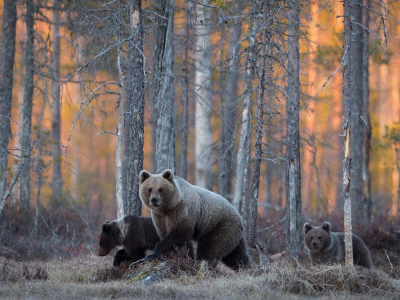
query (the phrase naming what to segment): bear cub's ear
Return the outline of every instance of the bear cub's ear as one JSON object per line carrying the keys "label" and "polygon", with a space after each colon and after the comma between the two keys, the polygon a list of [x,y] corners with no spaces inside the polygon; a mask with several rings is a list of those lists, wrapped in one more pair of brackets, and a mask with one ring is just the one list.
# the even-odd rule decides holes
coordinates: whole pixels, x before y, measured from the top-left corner
{"label": "bear cub's ear", "polygon": [[166,170],[162,173],[162,177],[167,180],[171,182],[173,181],[174,175],[172,170],[168,169]]}
{"label": "bear cub's ear", "polygon": [[329,233],[331,230],[331,224],[328,222],[324,222],[321,226],[321,228]]}
{"label": "bear cub's ear", "polygon": [[146,180],[151,177],[151,175],[148,171],[144,170],[142,170],[139,175],[139,179],[141,184]]}
{"label": "bear cub's ear", "polygon": [[303,227],[305,235],[306,234],[307,234],[313,227],[310,223],[306,222]]}
{"label": "bear cub's ear", "polygon": [[111,229],[110,221],[107,220],[102,226],[103,233],[104,232],[109,232]]}

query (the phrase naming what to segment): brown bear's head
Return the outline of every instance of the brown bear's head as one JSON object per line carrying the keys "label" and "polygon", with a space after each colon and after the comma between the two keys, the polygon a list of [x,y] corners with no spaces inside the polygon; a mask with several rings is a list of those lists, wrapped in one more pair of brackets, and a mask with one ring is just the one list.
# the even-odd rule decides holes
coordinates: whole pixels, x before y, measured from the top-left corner
{"label": "brown bear's head", "polygon": [[99,242],[99,256],[104,256],[108,254],[117,246],[122,245],[124,238],[124,234],[125,230],[123,229],[127,226],[124,226],[124,218],[112,221],[111,222],[107,220],[102,226],[102,231],[100,235]]}
{"label": "brown bear's head", "polygon": [[331,225],[329,222],[325,222],[319,227],[314,227],[309,223],[304,223],[304,229],[305,243],[308,249],[318,253],[331,246],[331,237],[330,233],[331,229]]}
{"label": "brown bear's head", "polygon": [[139,175],[140,187],[140,192],[139,190],[140,197],[144,205],[157,212],[165,211],[174,207],[179,203],[181,199],[179,189],[174,179],[174,175],[172,170],[167,169],[161,174],[152,174],[145,170],[141,171]]}

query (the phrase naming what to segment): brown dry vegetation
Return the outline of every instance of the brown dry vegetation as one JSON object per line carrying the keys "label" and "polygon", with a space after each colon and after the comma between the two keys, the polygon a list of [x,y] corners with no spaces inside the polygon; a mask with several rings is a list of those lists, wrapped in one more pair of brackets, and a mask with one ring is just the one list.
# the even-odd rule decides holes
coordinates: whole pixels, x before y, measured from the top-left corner
{"label": "brown dry vegetation", "polygon": [[[254,268],[236,273],[222,266],[210,271],[204,264],[194,262],[182,255],[160,262],[153,262],[139,265],[130,270],[125,267],[117,268],[112,267],[113,252],[105,258],[97,256],[97,241],[100,225],[95,222],[89,224],[84,222],[84,218],[75,215],[69,210],[52,210],[51,214],[42,209],[36,234],[32,229],[32,220],[22,218],[11,210],[6,211],[0,225],[0,299],[16,299],[20,298],[39,299],[47,298],[56,299],[140,298],[149,299],[247,299],[304,299],[317,297],[323,299],[400,299],[400,229],[399,223],[378,217],[370,227],[354,227],[354,231],[362,237],[371,251],[375,269],[370,271],[358,267],[355,271],[339,266],[329,266],[311,267],[304,253],[298,266],[289,265],[282,256],[272,261],[269,272],[264,274],[257,267],[257,255],[252,252],[254,259]],[[259,235],[268,245],[271,254],[278,253],[284,246],[284,236],[281,225],[275,229]],[[330,217],[334,229],[339,231],[342,227],[341,218]],[[273,224],[270,217],[268,221],[259,220],[259,228]],[[323,219],[315,220],[315,224],[322,223]],[[154,280],[146,280],[150,275]]]}
{"label": "brown dry vegetation", "polygon": [[[45,262],[18,262],[6,259],[0,259],[0,297],[4,299],[26,298],[33,299],[53,298],[51,299],[108,298],[180,299],[196,299],[200,298],[215,299],[264,299],[268,298],[281,299],[303,299],[314,297],[325,299],[398,299],[400,295],[400,282],[380,269],[370,270],[362,269],[350,270],[341,266],[333,266],[307,267],[307,265],[292,266],[282,261],[272,263],[268,273],[264,273],[256,268],[232,272],[220,266],[215,270],[208,269],[204,263],[197,263],[185,258],[177,257],[161,262],[152,262],[136,266],[131,271],[125,267],[117,268],[111,267],[112,256],[103,259],[85,250],[68,259],[64,260],[52,260]],[[149,275],[157,279],[149,284],[146,279]]]}

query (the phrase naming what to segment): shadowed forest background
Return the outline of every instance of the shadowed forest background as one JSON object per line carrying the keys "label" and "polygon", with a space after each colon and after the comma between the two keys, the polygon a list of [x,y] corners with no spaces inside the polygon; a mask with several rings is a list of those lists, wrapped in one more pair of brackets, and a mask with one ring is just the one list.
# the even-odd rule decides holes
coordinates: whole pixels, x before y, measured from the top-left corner
{"label": "shadowed forest background", "polygon": [[[30,155],[29,196],[21,203],[21,176],[16,181],[3,210],[1,220],[3,245],[0,254],[9,257],[47,257],[71,247],[92,249],[102,221],[117,218],[116,191],[116,142],[121,96],[125,98],[125,125],[123,129],[122,190],[126,191],[128,155],[129,89],[129,47],[124,44],[129,38],[129,1],[39,1],[34,1],[34,46],[28,46],[27,19],[29,6],[23,1],[18,1],[17,10],[15,55],[7,165],[2,180],[6,179],[5,191],[10,185],[21,164],[24,130],[23,109],[26,96],[27,50],[33,50],[33,85],[31,131],[32,148]],[[251,50],[261,42],[262,32],[256,25],[263,16],[257,10],[258,1],[212,1],[204,7],[209,15],[200,17],[195,9],[196,1],[175,1],[173,8],[173,74],[169,74],[174,106],[173,111],[175,174],[197,185],[196,171],[206,172],[204,185],[233,202],[236,185],[237,158],[243,124],[242,113],[248,97],[252,113],[251,130],[256,132],[257,93],[260,49]],[[300,140],[302,212],[306,219],[313,221],[330,220],[336,225],[335,231],[342,231],[343,199],[342,186],[343,126],[343,3],[336,1],[316,1],[299,3],[300,26],[298,32],[300,59]],[[351,118],[361,118],[364,131],[371,125],[370,158],[370,214],[368,222],[352,219],[356,229],[371,229],[363,234],[373,236],[373,224],[385,221],[383,231],[392,237],[398,235],[400,179],[399,172],[400,110],[399,3],[395,1],[369,1],[364,4],[369,7],[368,41],[369,83],[369,105],[352,112]],[[280,220],[285,216],[286,146],[286,54],[287,25],[284,2],[276,0],[270,27],[274,50],[266,54],[266,86],[262,132],[263,158],[260,162],[260,185],[258,199],[258,224],[261,240],[277,236],[281,246],[284,241]],[[156,69],[157,20],[159,16],[155,2],[142,2],[143,15],[144,99],[143,169],[157,173],[155,128],[158,121],[155,103],[158,93],[158,78],[166,75]],[[210,119],[210,142],[200,154],[196,150],[196,102],[208,108]],[[209,25],[210,47],[204,52],[209,58],[209,66],[201,66],[196,55],[196,37],[204,22]],[[248,162],[249,179],[253,171],[256,135],[252,132]],[[31,237],[45,235],[48,242],[35,244],[34,238],[28,247],[18,239],[27,235]],[[56,195],[54,185],[55,165],[60,167],[61,181]],[[54,53],[59,54],[59,79],[54,76]],[[60,116],[54,115],[55,96],[60,93]],[[60,123],[60,138],[54,139],[54,119]],[[196,80],[196,69],[203,68],[203,78],[200,85]],[[59,32],[59,50],[55,50],[55,26]],[[278,251],[280,246],[270,243],[272,253]],[[59,145],[61,152],[55,156],[54,145]],[[253,73],[249,84],[249,71],[252,67]],[[142,215],[149,215],[149,211],[143,208]],[[370,120],[365,115],[369,110]],[[126,195],[122,192],[126,206]]]}

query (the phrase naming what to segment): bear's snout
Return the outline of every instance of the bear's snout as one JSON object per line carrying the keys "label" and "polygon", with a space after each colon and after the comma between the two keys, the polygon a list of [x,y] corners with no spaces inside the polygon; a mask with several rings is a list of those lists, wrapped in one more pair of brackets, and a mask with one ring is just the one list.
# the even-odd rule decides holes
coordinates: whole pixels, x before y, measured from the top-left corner
{"label": "bear's snout", "polygon": [[318,249],[318,245],[317,242],[312,242],[312,246],[314,249]]}
{"label": "bear's snout", "polygon": [[160,205],[159,200],[158,198],[154,197],[153,196],[150,200],[152,206],[156,207]]}

